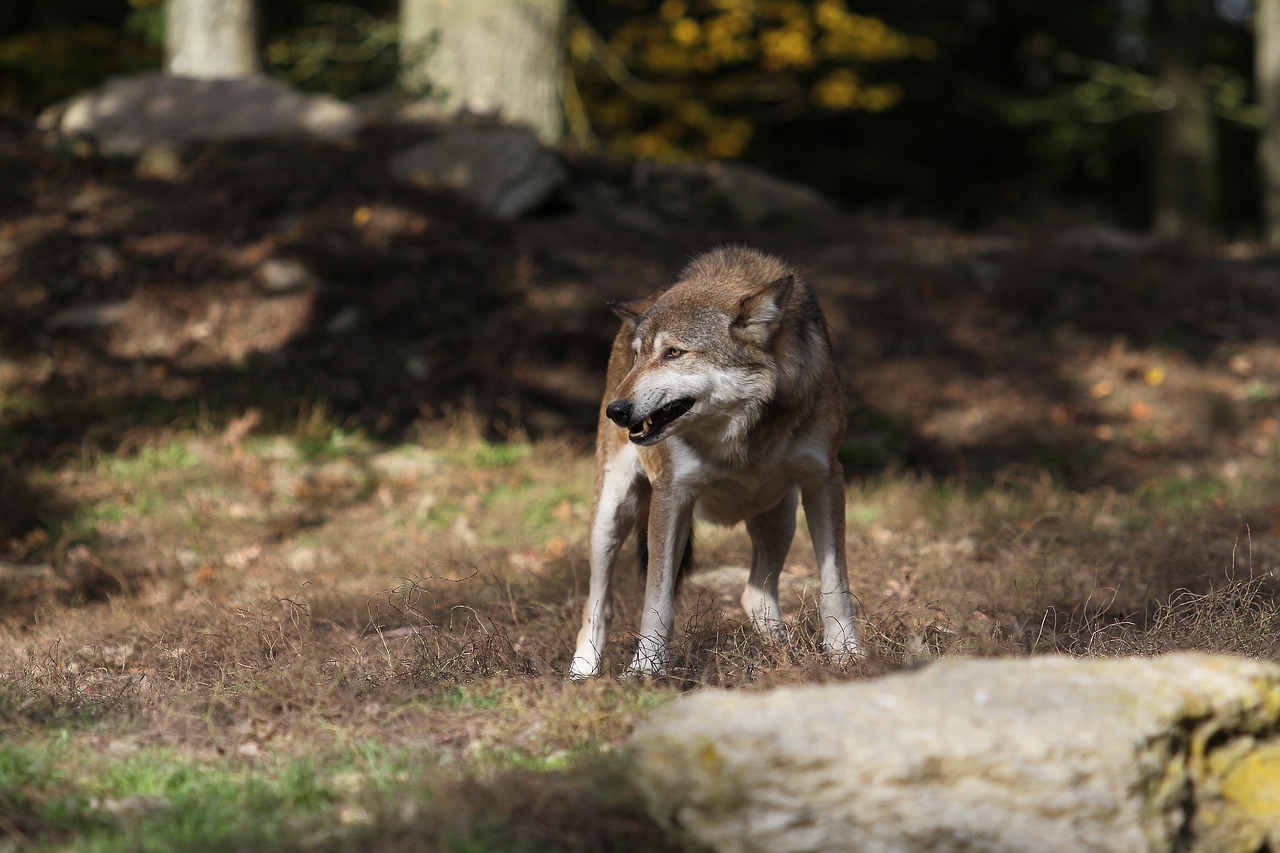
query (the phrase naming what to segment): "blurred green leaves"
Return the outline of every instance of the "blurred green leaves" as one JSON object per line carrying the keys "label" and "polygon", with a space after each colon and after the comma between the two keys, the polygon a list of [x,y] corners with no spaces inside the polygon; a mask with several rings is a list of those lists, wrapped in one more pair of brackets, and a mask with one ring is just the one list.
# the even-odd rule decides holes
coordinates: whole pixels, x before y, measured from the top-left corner
{"label": "blurred green leaves", "polygon": [[343,3],[312,3],[302,9],[300,22],[270,39],[266,47],[265,64],[273,74],[304,90],[325,92],[341,97],[348,97],[393,83],[396,77],[398,58],[398,25],[395,20],[379,16],[363,8]]}

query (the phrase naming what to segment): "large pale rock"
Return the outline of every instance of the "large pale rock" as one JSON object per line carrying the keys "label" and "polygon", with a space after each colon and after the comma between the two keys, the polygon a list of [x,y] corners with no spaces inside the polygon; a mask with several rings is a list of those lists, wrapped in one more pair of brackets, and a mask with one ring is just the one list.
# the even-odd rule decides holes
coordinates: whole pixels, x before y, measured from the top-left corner
{"label": "large pale rock", "polygon": [[356,109],[327,96],[301,94],[283,84],[262,77],[210,80],[151,73],[110,78],[101,88],[81,94],[41,116],[41,126],[67,136],[92,138],[103,154],[133,156],[155,146],[177,146],[197,142],[303,137],[335,142],[352,137],[363,124]]}
{"label": "large pale rock", "polygon": [[400,152],[391,159],[390,168],[393,177],[399,181],[424,188],[443,188],[452,190],[488,215],[501,220],[513,220],[542,206],[568,179],[568,174],[555,153],[544,147],[531,130],[515,127],[460,128]]}
{"label": "large pale rock", "polygon": [[1063,657],[1008,660],[943,660],[924,669],[860,683],[785,689],[762,694],[703,692],[661,710],[633,736],[634,773],[656,819],[720,851],[858,851],[862,853],[967,851],[1209,851],[1225,853],[1280,849],[1280,666],[1251,660],[1184,654],[1152,659],[1082,661]]}

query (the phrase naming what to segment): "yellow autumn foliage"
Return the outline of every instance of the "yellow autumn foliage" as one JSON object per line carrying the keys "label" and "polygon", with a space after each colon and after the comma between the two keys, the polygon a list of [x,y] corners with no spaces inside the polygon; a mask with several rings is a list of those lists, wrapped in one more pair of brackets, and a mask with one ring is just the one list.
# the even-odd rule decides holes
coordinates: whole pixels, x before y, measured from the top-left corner
{"label": "yellow autumn foliage", "polygon": [[[901,87],[866,75],[870,66],[887,61],[931,60],[938,50],[931,40],[903,32],[874,17],[852,12],[846,0],[617,0],[634,13],[603,39],[579,20],[570,35],[570,52],[583,85],[589,120],[618,154],[666,159],[697,157],[733,158],[746,152],[762,105],[778,115],[798,115],[808,112],[882,111],[894,107],[904,97]],[[593,77],[589,70],[593,65],[606,71]],[[590,87],[596,79],[599,93]]]}
{"label": "yellow autumn foliage", "polygon": [[814,103],[828,110],[848,110],[856,108],[861,84],[857,75],[848,68],[837,68],[825,77],[815,83],[813,87],[811,97]]}
{"label": "yellow autumn foliage", "polygon": [[811,29],[806,21],[793,21],[781,27],[763,30],[759,35],[762,57],[762,65],[766,70],[775,71],[789,68],[803,70],[813,67],[818,59]]}

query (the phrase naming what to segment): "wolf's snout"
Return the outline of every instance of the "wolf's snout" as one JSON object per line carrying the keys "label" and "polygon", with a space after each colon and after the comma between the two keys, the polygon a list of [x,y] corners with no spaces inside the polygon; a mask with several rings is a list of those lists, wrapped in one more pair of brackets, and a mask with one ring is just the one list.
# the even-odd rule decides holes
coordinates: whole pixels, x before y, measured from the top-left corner
{"label": "wolf's snout", "polygon": [[615,400],[606,407],[605,413],[608,418],[616,424],[620,426],[629,426],[632,420],[633,406],[628,400]]}

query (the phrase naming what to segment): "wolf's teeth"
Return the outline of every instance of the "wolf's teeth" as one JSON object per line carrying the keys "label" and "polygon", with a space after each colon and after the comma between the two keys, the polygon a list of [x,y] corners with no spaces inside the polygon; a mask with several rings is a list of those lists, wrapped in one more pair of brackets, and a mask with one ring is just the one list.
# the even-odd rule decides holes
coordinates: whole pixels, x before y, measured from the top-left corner
{"label": "wolf's teeth", "polygon": [[646,431],[651,428],[652,424],[652,420],[650,418],[646,418],[643,423],[644,428]]}

